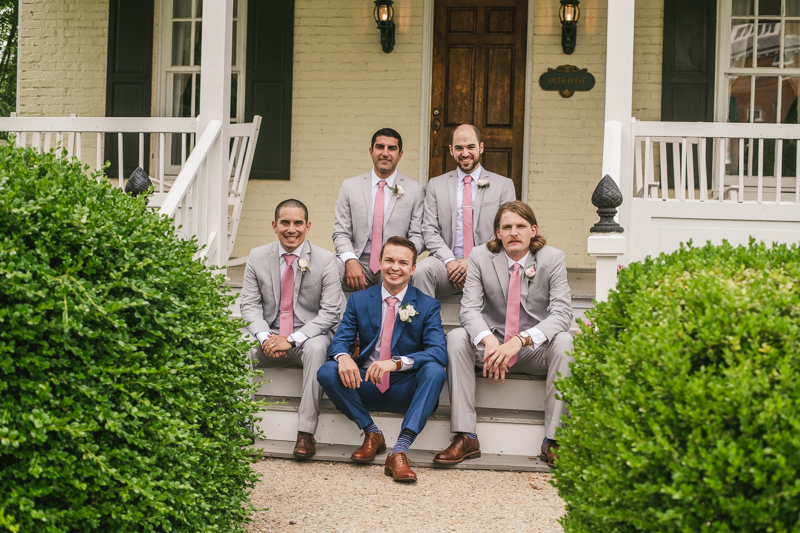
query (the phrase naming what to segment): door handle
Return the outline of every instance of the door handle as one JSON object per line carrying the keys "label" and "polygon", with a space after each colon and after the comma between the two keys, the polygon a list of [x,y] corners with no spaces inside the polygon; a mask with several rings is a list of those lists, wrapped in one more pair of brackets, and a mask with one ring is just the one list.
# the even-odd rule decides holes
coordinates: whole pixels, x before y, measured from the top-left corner
{"label": "door handle", "polygon": [[440,108],[434,108],[432,112],[433,116],[435,117],[431,124],[432,136],[432,143],[433,147],[432,156],[437,157],[439,156],[438,145],[438,133],[441,129],[441,122],[438,117],[441,113]]}

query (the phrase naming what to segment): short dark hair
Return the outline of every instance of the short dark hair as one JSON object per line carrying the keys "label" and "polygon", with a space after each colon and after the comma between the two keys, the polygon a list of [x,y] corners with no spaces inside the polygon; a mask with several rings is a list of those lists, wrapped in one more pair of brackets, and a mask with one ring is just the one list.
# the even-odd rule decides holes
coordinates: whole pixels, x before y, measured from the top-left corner
{"label": "short dark hair", "polygon": [[416,247],[408,238],[400,236],[393,236],[388,238],[384,244],[381,249],[380,258],[382,259],[385,249],[387,245],[392,245],[399,246],[407,248],[412,251],[413,257],[412,265],[416,263],[417,257],[417,251]]}
{"label": "short dark hair", "polygon": [[305,222],[308,222],[309,216],[307,207],[301,201],[294,199],[288,199],[283,201],[278,204],[275,210],[274,217],[274,221],[278,223],[280,210],[285,207],[294,207],[301,208],[304,212],[304,218]]}
{"label": "short dark hair", "polygon": [[538,226],[535,215],[533,211],[528,204],[515,200],[516,201],[506,202],[500,206],[495,216],[494,224],[495,236],[486,244],[489,251],[496,254],[503,250],[502,241],[497,238],[496,231],[499,227],[501,218],[503,213],[508,211],[517,214],[533,226],[537,226],[537,235],[530,241],[530,251],[532,255],[546,245],[546,239],[538,233]]}
{"label": "short dark hair", "polygon": [[391,128],[382,128],[373,134],[371,141],[370,148],[374,147],[377,137],[384,136],[393,138],[397,139],[398,143],[398,147],[401,152],[403,148],[402,138],[399,133],[395,130]]}
{"label": "short dark hair", "polygon": [[451,134],[450,145],[451,146],[453,145],[454,135],[456,130],[457,130],[463,126],[467,126],[472,128],[476,136],[478,145],[480,145],[481,141],[481,137],[479,129],[473,125],[469,124],[461,124],[452,130]]}

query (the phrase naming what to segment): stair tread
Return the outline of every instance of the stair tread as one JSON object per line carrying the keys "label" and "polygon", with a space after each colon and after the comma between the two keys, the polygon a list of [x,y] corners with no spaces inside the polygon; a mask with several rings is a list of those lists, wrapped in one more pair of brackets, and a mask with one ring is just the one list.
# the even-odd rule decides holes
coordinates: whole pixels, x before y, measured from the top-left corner
{"label": "stair tread", "polygon": [[[518,380],[541,381],[546,381],[546,375],[516,374],[506,374],[506,380]],[[288,366],[277,368],[269,368],[259,367],[255,369],[258,371],[292,370],[302,371],[302,366],[298,365],[286,365]],[[481,370],[476,370],[476,378],[484,379]]]}
{"label": "stair tread", "polygon": [[[538,425],[544,425],[544,412],[532,410],[487,408],[477,407],[477,422],[484,422]],[[297,412],[301,398],[284,396],[278,397],[257,395],[255,399],[277,402],[281,403],[270,403],[268,410],[275,411],[286,411]],[[451,407],[446,405],[440,405],[436,411],[432,414],[429,420],[441,420],[450,421]],[[330,400],[323,399],[320,406],[320,414],[340,414]],[[371,412],[374,417],[395,418],[403,418],[404,414],[400,413],[386,412]]]}
{"label": "stair tread", "polygon": [[[430,468],[440,468],[466,470],[484,470],[530,472],[550,472],[548,466],[537,457],[532,456],[484,453],[480,458],[466,460],[459,465],[440,465],[433,462],[434,455],[442,450],[418,450],[412,448],[407,455],[414,462],[413,467]],[[317,452],[311,460],[325,462],[345,462],[357,464],[350,460],[350,456],[356,447],[352,445],[337,445],[317,443]],[[259,440],[255,440],[254,448],[256,452],[266,457],[289,459],[293,458],[292,453],[295,443],[291,441],[271,440]],[[383,465],[388,452],[378,455],[372,464],[377,466]]]}

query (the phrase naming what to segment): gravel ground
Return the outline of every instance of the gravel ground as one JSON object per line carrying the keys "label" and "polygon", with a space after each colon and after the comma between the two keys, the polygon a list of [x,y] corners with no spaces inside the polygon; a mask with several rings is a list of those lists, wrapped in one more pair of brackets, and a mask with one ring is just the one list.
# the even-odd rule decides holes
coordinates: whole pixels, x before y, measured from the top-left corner
{"label": "gravel ground", "polygon": [[252,466],[262,476],[253,493],[252,500],[259,512],[254,515],[255,522],[247,528],[253,532],[418,532],[486,531],[491,532],[563,532],[557,520],[564,514],[564,503],[550,484],[551,474],[415,468],[420,480],[415,484],[401,484],[384,475],[383,465],[357,465],[348,463],[298,462],[282,459],[264,459]]}

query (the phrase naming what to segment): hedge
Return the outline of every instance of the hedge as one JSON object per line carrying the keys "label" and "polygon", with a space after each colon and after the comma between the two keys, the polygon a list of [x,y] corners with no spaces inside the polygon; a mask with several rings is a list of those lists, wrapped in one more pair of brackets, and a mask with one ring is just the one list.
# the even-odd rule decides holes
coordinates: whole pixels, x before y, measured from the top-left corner
{"label": "hedge", "polygon": [[77,161],[6,146],[0,148],[0,475],[0,531],[242,531],[252,508],[248,496],[256,478],[250,467],[245,426],[252,423],[257,406],[249,401],[248,377],[242,357],[247,348],[228,309],[232,298],[223,294],[223,276],[209,274],[200,261],[192,261],[197,243],[179,240],[169,221],[145,208],[144,197],[131,198],[99,176],[89,179]]}
{"label": "hedge", "polygon": [[573,373],[557,385],[570,405],[571,417],[559,433],[560,455],[555,472],[556,484],[569,512],[562,520],[566,532],[598,532],[797,531],[800,526],[800,332],[800,249],[796,246],[767,246],[751,241],[748,246],[681,247],[677,252],[630,265],[620,273],[617,290],[586,315],[597,329],[584,325],[576,340]]}

